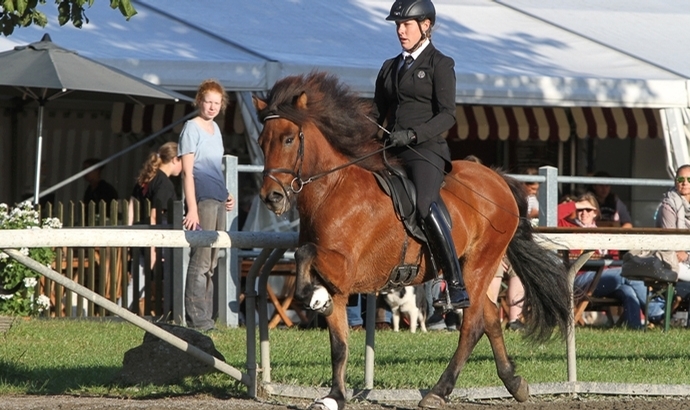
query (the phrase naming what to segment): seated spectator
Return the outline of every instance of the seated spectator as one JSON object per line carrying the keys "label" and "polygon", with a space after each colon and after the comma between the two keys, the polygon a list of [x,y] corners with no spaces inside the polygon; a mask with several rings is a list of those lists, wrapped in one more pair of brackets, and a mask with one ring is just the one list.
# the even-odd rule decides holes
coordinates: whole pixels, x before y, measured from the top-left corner
{"label": "seated spectator", "polygon": [[[601,276],[593,295],[597,297],[612,297],[617,299],[622,303],[624,310],[623,314],[624,320],[628,327],[635,329],[639,329],[643,327],[641,320],[641,311],[644,307],[646,302],[647,289],[642,281],[631,280],[621,277],[621,268],[613,268],[604,270]],[[575,211],[575,216],[568,214],[563,219],[564,223],[571,224],[567,226],[597,228],[596,221],[599,216],[599,207],[594,195],[587,193],[579,197],[574,201],[566,203]],[[574,286],[577,291],[584,292],[589,286],[596,275],[595,271],[579,272],[575,279]],[[601,255],[607,251],[599,251]]]}
{"label": "seated spectator", "polygon": [[592,194],[584,194],[573,201],[568,197],[558,205],[557,214],[558,221],[556,226],[563,227],[582,227],[593,228],[597,226],[595,221],[599,214],[599,209],[597,201]]}
{"label": "seated spectator", "polygon": [[[630,329],[640,329],[644,327],[641,317],[641,310],[645,309],[647,294],[647,289],[643,281],[635,280],[630,280],[621,276],[621,267],[605,269],[600,278],[596,288],[592,295],[596,297],[612,297],[620,301],[623,306],[623,321]],[[574,283],[574,292],[585,292],[594,278],[596,271],[585,271],[577,274]],[[663,303],[650,303],[649,313],[650,319],[655,318],[659,318],[663,316]]]}
{"label": "seated spectator", "polygon": [[[626,228],[632,228],[633,226],[630,214],[626,206],[615,193],[611,191],[611,186],[608,184],[594,184],[588,187],[589,192],[593,193],[600,206],[600,215],[599,226],[612,226]],[[611,177],[610,174],[604,171],[598,171],[592,176],[599,177]]]}
{"label": "seated spectator", "polygon": [[[676,170],[675,182],[675,186],[665,193],[656,213],[655,222],[656,227],[672,229],[690,229],[690,165],[683,165]],[[668,266],[672,270],[678,273],[678,279],[682,281],[690,281],[690,269],[687,250],[677,252],[655,252]]]}

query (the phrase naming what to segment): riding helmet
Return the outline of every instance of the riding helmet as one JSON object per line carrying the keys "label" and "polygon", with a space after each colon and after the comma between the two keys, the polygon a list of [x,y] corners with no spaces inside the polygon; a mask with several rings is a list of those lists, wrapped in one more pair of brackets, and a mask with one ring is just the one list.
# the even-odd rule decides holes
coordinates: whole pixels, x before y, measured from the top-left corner
{"label": "riding helmet", "polygon": [[389,15],[385,20],[398,21],[402,21],[412,19],[419,21],[422,21],[426,19],[430,20],[432,27],[435,22],[435,8],[431,0],[396,0],[392,6]]}

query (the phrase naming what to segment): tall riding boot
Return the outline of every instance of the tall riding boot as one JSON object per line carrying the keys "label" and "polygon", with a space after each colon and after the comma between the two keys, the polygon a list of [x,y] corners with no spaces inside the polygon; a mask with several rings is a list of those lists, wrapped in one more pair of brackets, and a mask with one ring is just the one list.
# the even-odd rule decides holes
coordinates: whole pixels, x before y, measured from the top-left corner
{"label": "tall riding boot", "polygon": [[440,210],[434,201],[430,206],[430,210],[428,215],[423,221],[424,228],[427,238],[430,250],[443,273],[445,279],[447,283],[446,294],[442,296],[439,301],[434,301],[434,306],[441,307],[447,310],[468,308],[470,304],[469,296],[466,290],[459,261],[456,252],[450,228]]}

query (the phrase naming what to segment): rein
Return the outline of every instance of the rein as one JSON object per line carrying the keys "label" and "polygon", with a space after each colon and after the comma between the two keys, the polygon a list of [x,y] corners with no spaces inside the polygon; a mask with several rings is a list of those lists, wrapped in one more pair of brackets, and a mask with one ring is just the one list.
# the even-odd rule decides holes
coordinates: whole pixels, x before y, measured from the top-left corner
{"label": "rein", "polygon": [[[296,173],[294,169],[280,168],[276,168],[268,169],[263,171],[263,176],[271,179],[275,182],[280,185],[287,197],[287,190],[279,180],[273,175],[283,173],[291,175],[294,177],[288,188],[295,194],[301,193],[304,186],[316,180],[335,172],[360,162],[387,149],[387,146],[369,153],[363,156],[323,172],[314,175],[305,179],[302,178],[302,168],[304,153],[304,134],[301,124],[294,123],[300,126],[298,136],[300,143],[298,150],[298,155],[295,161],[295,168],[300,163]],[[291,119],[275,114],[267,115],[263,120],[264,124],[267,120],[283,118],[293,122]]]}

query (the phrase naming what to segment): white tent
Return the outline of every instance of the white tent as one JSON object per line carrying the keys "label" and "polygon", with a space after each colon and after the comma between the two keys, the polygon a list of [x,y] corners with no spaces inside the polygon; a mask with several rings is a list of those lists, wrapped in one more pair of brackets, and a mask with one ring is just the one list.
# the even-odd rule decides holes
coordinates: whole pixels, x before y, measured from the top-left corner
{"label": "white tent", "polygon": [[[135,3],[139,13],[128,22],[104,2],[96,2],[87,12],[90,22],[80,30],[68,26],[58,27],[53,16],[46,30],[34,27],[16,30],[12,36],[0,39],[0,51],[36,40],[47,30],[58,44],[170,88],[182,91],[191,90],[204,78],[217,77],[233,90],[266,90],[277,78],[294,73],[302,73],[316,68],[336,73],[356,91],[371,96],[376,75],[383,59],[399,53],[393,23],[384,20],[392,0],[345,0],[334,2],[299,2],[283,0],[208,0],[202,3],[190,1],[143,0]],[[435,0],[439,20],[433,41],[456,61],[457,103],[553,106],[639,106],[659,108],[688,106],[687,71],[670,68],[672,64],[685,67],[677,52],[662,53],[674,45],[656,46],[683,37],[690,15],[679,1],[664,2],[663,10],[676,13],[656,13],[642,1],[606,3],[599,5],[596,1],[540,2],[533,0],[496,2],[487,0]],[[645,18],[646,27],[622,23],[620,18]],[[642,52],[651,52],[650,56],[639,56],[624,48],[626,44]],[[642,10],[637,13],[620,13],[615,9]]]}
{"label": "white tent", "polygon": [[[689,96],[690,63],[682,45],[690,40],[690,12],[680,0],[654,2],[613,0],[601,3],[593,0],[566,1],[510,0],[435,0],[438,18],[433,41],[456,61],[457,103],[491,106],[575,107],[629,107],[659,109],[669,152],[669,168],[689,161],[684,128]],[[393,0],[292,1],[288,0],[221,0],[191,1],[141,0],[134,3],[139,13],[128,22],[101,0],[86,12],[90,22],[80,30],[70,26],[58,27],[52,6],[43,7],[49,14],[49,27],[18,28],[9,38],[0,37],[0,51],[35,41],[48,31],[57,44],[176,91],[193,91],[203,78],[217,78],[234,92],[267,91],[278,78],[315,69],[333,72],[363,96],[372,96],[375,77],[383,60],[400,52],[393,24],[384,19]]]}

